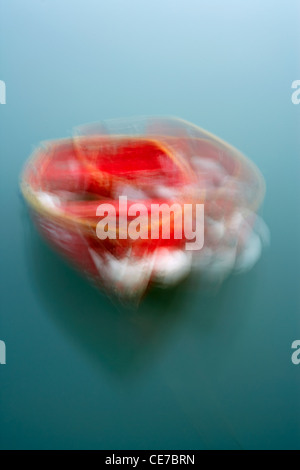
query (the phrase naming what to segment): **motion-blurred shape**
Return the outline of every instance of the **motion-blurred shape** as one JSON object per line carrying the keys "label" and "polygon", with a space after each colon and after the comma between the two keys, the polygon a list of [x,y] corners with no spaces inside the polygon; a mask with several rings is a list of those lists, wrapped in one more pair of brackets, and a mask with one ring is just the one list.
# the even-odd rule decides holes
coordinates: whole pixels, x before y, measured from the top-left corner
{"label": "motion-blurred shape", "polygon": [[[47,142],[38,148],[25,167],[21,183],[23,193],[31,208],[36,225],[50,244],[100,287],[120,298],[139,299],[151,284],[155,283],[163,286],[174,285],[194,270],[209,280],[222,281],[232,270],[241,271],[251,268],[260,256],[263,244],[268,239],[268,231],[256,212],[262,202],[265,190],[264,180],[255,165],[234,148],[211,134],[183,120],[172,118],[144,118],[116,120],[84,126],[77,129],[73,138]],[[199,234],[197,230],[203,230],[204,243],[190,245]],[[198,225],[198,209],[204,207],[203,223]],[[153,207],[158,208],[158,218],[153,217]]]}

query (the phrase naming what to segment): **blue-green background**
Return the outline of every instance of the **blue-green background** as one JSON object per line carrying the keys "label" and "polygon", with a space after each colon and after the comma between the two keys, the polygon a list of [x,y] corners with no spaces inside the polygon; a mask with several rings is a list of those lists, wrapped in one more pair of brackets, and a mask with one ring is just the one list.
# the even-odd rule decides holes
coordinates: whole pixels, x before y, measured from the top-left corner
{"label": "blue-green background", "polygon": [[[1,300],[0,339],[7,343],[7,365],[0,366],[0,448],[207,449],[300,448],[300,367],[291,363],[291,342],[300,338],[299,273],[299,196],[300,106],[291,103],[291,83],[300,78],[300,1],[174,0],[0,0],[0,79],[6,82],[8,103],[0,106],[1,202]],[[152,294],[135,313],[113,304],[61,261],[39,238],[31,224],[18,188],[19,174],[26,159],[40,141],[72,135],[73,126],[103,119],[147,114],[179,116],[193,122],[227,140],[255,161],[266,178],[267,194],[261,213],[271,232],[271,243],[254,269],[247,274],[231,277],[218,292],[205,292],[193,283],[160,295]]]}

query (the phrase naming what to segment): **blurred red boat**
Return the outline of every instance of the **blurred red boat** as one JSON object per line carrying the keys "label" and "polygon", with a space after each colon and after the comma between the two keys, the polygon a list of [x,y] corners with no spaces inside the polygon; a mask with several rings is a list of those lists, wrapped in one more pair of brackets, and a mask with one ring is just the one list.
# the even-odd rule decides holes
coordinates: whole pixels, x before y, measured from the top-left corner
{"label": "blurred red boat", "polygon": [[[141,118],[108,122],[81,127],[73,138],[47,142],[39,147],[29,160],[23,172],[21,185],[23,193],[32,210],[34,219],[40,231],[52,246],[99,286],[122,297],[137,297],[144,293],[152,282],[168,285],[177,282],[194,269],[203,275],[221,280],[232,270],[249,268],[260,255],[263,235],[256,212],[263,199],[265,188],[264,180],[255,165],[227,143],[187,122],[172,118]],[[149,235],[147,239],[143,238],[132,239],[120,237],[118,223],[114,235],[102,240],[97,237],[98,205],[110,203],[114,207],[117,217],[126,217],[128,225],[132,219],[128,211],[132,203],[143,203],[149,212],[152,204],[179,204],[183,209],[185,204],[204,204],[204,245],[201,250],[191,252],[186,249],[184,231],[181,238],[175,236],[177,220],[173,216],[170,227],[170,238],[162,237],[162,229],[166,221],[161,216],[159,238],[151,239],[151,218],[149,217]],[[128,201],[126,213],[120,213],[119,196],[126,196]]]}

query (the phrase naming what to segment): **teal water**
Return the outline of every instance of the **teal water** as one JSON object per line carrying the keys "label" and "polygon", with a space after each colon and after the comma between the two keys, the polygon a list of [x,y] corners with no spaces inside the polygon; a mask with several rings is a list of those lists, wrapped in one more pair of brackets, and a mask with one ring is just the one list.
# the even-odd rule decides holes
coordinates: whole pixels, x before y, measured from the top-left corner
{"label": "teal water", "polygon": [[[6,342],[7,365],[0,365],[0,448],[147,449],[239,449],[300,448],[300,367],[291,362],[291,343],[300,338],[299,253],[299,139],[300,105],[291,104],[292,82],[300,78],[299,1],[264,1],[140,0],[99,2],[95,0],[26,0],[0,0],[0,79],[6,83],[6,104],[0,106],[1,201],[1,298],[0,339]],[[219,291],[203,291],[194,283],[161,293],[153,292],[136,312],[120,307],[99,293],[52,252],[39,237],[30,221],[18,187],[20,171],[28,156],[40,141],[71,135],[74,126],[103,119],[137,115],[175,115],[195,123],[233,144],[253,160],[265,176],[268,191],[261,213],[270,230],[271,243],[254,269],[245,274],[229,278]]]}

